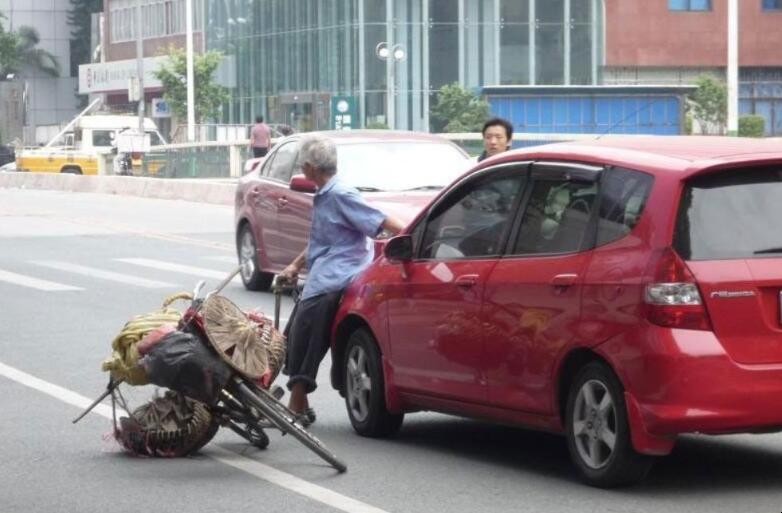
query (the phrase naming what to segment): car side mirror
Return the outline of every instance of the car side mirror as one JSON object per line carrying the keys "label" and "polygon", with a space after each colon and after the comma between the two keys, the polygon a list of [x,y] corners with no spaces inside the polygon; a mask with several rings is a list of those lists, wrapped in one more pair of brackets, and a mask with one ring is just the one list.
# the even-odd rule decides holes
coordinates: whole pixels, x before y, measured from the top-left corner
{"label": "car side mirror", "polygon": [[384,254],[387,259],[391,261],[400,261],[402,262],[412,260],[413,256],[413,244],[412,235],[402,235],[396,236],[388,240],[384,248]]}
{"label": "car side mirror", "polygon": [[291,177],[289,187],[292,191],[310,193],[315,193],[317,189],[316,184],[308,179],[302,174],[298,174]]}

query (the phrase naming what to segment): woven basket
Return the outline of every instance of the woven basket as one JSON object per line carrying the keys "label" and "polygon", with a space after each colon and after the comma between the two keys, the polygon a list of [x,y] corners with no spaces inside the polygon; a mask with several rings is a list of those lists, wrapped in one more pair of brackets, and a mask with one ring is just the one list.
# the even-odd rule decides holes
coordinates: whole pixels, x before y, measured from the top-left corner
{"label": "woven basket", "polygon": [[137,455],[160,457],[179,457],[193,453],[208,443],[218,430],[219,426],[205,405],[168,390],[163,397],[158,397],[132,411],[131,417],[120,417],[120,426],[115,435],[120,444],[128,451]]}
{"label": "woven basket", "polygon": [[214,295],[210,297],[204,302],[202,312],[204,323],[204,330],[210,343],[225,362],[242,375],[252,380],[258,380],[265,375],[272,380],[277,376],[282,367],[285,357],[285,338],[274,328],[269,318],[255,314],[247,315],[226,297]]}

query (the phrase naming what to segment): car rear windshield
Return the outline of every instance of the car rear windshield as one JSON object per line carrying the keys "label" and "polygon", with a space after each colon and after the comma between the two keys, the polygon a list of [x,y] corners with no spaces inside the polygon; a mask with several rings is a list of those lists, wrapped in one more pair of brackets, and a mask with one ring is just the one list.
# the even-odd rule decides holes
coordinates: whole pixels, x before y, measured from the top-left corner
{"label": "car rear windshield", "polygon": [[384,142],[380,143],[365,143],[341,144],[337,146],[339,177],[360,190],[369,191],[395,191],[438,189],[448,185],[468,169],[471,162],[459,148],[449,143],[427,142]]}
{"label": "car rear windshield", "polygon": [[782,218],[782,166],[736,169],[698,177],[687,183],[678,214],[674,245],[681,256],[688,260],[708,260],[777,257],[782,257],[782,230],[779,225]]}

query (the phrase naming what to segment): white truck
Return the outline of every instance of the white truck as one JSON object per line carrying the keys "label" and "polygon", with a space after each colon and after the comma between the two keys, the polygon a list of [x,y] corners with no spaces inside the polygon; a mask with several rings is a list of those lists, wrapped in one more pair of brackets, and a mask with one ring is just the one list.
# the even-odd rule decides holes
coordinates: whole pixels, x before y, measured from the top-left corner
{"label": "white truck", "polygon": [[[118,147],[123,152],[122,141],[128,141],[126,134],[138,133],[138,117],[133,115],[121,115],[96,113],[77,117],[68,127],[45,147],[37,148],[24,148],[16,152],[16,167],[18,171],[79,174],[90,175],[99,174],[99,159],[105,159],[105,154],[116,154]],[[166,144],[153,120],[145,117],[144,122],[145,137],[149,141],[142,146],[155,146]],[[133,151],[135,167],[145,149],[140,147]],[[149,172],[154,174],[155,170],[150,168]]]}

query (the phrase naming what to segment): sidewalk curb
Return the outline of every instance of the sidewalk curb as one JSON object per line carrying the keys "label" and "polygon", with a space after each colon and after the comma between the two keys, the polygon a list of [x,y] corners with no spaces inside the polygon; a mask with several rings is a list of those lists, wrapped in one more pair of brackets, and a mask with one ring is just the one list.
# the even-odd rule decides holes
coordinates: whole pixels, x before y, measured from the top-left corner
{"label": "sidewalk curb", "polygon": [[64,174],[14,172],[12,173],[0,173],[0,188],[35,189],[98,193],[103,194],[131,195],[151,198],[168,199],[227,205],[234,205],[236,183],[224,183],[210,182],[205,179],[174,179],[116,176],[87,176]]}

